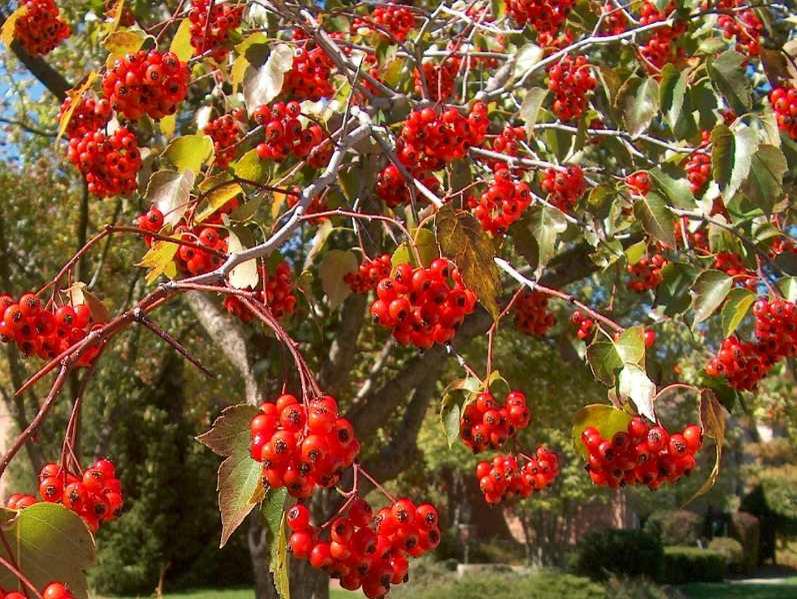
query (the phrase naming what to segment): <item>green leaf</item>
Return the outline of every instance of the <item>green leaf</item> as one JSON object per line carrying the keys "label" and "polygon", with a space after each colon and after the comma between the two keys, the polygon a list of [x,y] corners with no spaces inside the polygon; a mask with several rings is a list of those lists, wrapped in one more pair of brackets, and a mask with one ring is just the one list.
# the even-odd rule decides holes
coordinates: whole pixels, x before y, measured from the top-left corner
{"label": "green leaf", "polygon": [[647,253],[647,243],[643,240],[642,240],[626,248],[625,253],[626,260],[628,264],[633,265],[639,262]]}
{"label": "green leaf", "polygon": [[734,163],[734,134],[723,122],[714,128],[711,133],[712,150],[711,157],[713,178],[719,184],[721,189],[725,188],[730,181]]}
{"label": "green leaf", "polygon": [[634,203],[634,214],[640,221],[642,226],[646,233],[656,240],[667,244],[671,246],[675,246],[674,231],[674,217],[668,208],[664,198],[656,192],[650,191],[645,197],[641,198]]}
{"label": "green leaf", "polygon": [[273,576],[274,584],[280,599],[290,599],[290,582],[289,573],[288,540],[285,522],[286,518],[283,512],[275,542],[272,545],[269,569]]}
{"label": "green leaf", "polygon": [[189,205],[190,195],[195,179],[195,174],[191,171],[178,172],[167,170],[159,170],[152,174],[148,183],[145,195],[146,199],[149,204],[158,208],[164,216],[164,224],[175,226],[181,220]]}
{"label": "green leaf", "polygon": [[220,547],[224,546],[232,534],[256,505],[263,499],[264,491],[262,480],[262,465],[251,458],[249,450],[250,438],[249,422],[259,413],[258,407],[247,405],[235,405],[225,409],[213,424],[210,430],[196,439],[219,455],[226,457],[219,468],[217,489],[222,528]]}
{"label": "green leaf", "polygon": [[743,125],[736,128],[734,132],[734,153],[733,168],[730,179],[726,187],[719,186],[725,197],[729,201],[736,193],[747,178],[752,166],[752,158],[758,147],[758,140],[756,132],[750,127]]}
{"label": "green leaf", "polygon": [[567,221],[559,210],[545,206],[539,206],[529,210],[528,221],[529,231],[537,243],[538,253],[537,271],[541,270],[555,254],[557,237],[567,229]]}
{"label": "green leaf", "polygon": [[628,132],[634,137],[642,133],[648,128],[659,109],[659,86],[655,79],[647,78],[639,82],[632,91],[629,91],[623,100],[623,114]]}
{"label": "green leaf", "polygon": [[[236,289],[255,289],[259,282],[259,273],[256,259],[250,259],[234,267],[228,277],[229,285]],[[229,254],[241,253],[246,249],[237,235],[231,230],[229,230],[227,240],[227,250]]]}
{"label": "green leaf", "polygon": [[526,129],[528,135],[530,133],[537,121],[540,109],[547,95],[547,89],[536,87],[531,89],[526,93],[518,113],[519,118],[524,122]]}
{"label": "green leaf", "polygon": [[645,351],[645,328],[640,325],[626,329],[614,343],[615,350],[623,363],[628,363],[640,365],[644,365]]}
{"label": "green leaf", "polygon": [[591,261],[603,270],[607,269],[612,265],[625,256],[622,244],[618,239],[611,239],[607,241],[601,241],[596,251],[590,255]]}
{"label": "green leaf", "polygon": [[781,149],[771,145],[760,145],[751,159],[751,167],[747,178],[743,185],[743,190],[749,199],[763,209],[765,213],[770,213],[774,205],[783,196],[783,178],[788,169],[787,161]]}
{"label": "green leaf", "polygon": [[498,271],[494,262],[495,250],[491,239],[482,229],[477,219],[466,211],[455,211],[451,205],[446,205],[435,214],[437,237],[443,255],[453,260],[462,276],[465,286],[472,291],[492,316],[495,321],[500,312],[498,301],[501,289],[501,283]]}
{"label": "green leaf", "polygon": [[793,252],[787,251],[776,256],[774,260],[779,269],[788,275],[797,275],[797,255]]}
{"label": "green leaf", "polygon": [[631,414],[608,405],[602,404],[590,404],[581,409],[574,415],[571,433],[574,448],[581,453],[584,457],[588,457],[588,452],[581,440],[581,434],[588,427],[595,427],[604,438],[611,439],[616,432],[625,432],[632,418]]}
{"label": "green leaf", "polygon": [[723,337],[728,337],[732,335],[744,318],[756,299],[756,294],[744,288],[734,288],[729,293],[725,303],[721,311],[721,316]]}
{"label": "green leaf", "polygon": [[779,289],[782,293],[785,299],[791,302],[797,301],[797,277],[785,277],[779,281],[777,285]]}
{"label": "green leaf", "polygon": [[544,53],[543,49],[532,43],[528,43],[515,52],[515,61],[513,75],[514,78],[518,78],[540,61]]}
{"label": "green leaf", "polygon": [[159,128],[162,133],[166,139],[170,139],[174,135],[176,128],[176,114],[171,114],[163,117],[159,122]]}
{"label": "green leaf", "polygon": [[292,69],[294,50],[288,44],[280,44],[272,49],[267,60],[264,65],[257,67],[249,65],[244,73],[243,86],[244,102],[250,115],[260,106],[269,103],[281,92],[284,81],[284,74]]}
{"label": "green leaf", "polygon": [[656,393],[656,385],[648,377],[644,370],[635,364],[626,364],[621,371],[619,375],[618,387],[620,395],[630,398],[636,407],[638,412],[652,421],[656,421],[655,413],[653,404]]}
{"label": "green leaf", "polygon": [[[449,447],[453,447],[459,438],[461,417],[464,406],[468,404],[469,398],[481,390],[481,382],[473,377],[467,377],[467,378],[455,380],[447,386],[443,392],[440,415],[441,423],[445,432]],[[461,396],[458,392],[465,392]]]}
{"label": "green leaf", "polygon": [[358,268],[357,258],[352,251],[332,249],[325,254],[319,267],[319,274],[323,290],[327,297],[331,310],[337,308],[351,293],[351,288],[344,280],[345,274],[356,272]]}
{"label": "green leaf", "polygon": [[213,140],[207,135],[198,134],[196,135],[188,135],[177,138],[170,143],[165,149],[164,154],[177,169],[181,172],[188,170],[197,173],[201,170],[202,166],[212,160],[214,153],[214,147]]}
{"label": "green leaf", "polygon": [[491,0],[491,6],[492,14],[493,18],[499,20],[505,16],[506,12],[506,4],[505,0]]}
{"label": "green leaf", "polygon": [[659,168],[653,168],[649,172],[653,188],[657,190],[667,198],[673,206],[683,209],[690,209],[695,207],[695,198],[691,191],[688,181],[684,178],[674,178]]}
{"label": "green leaf", "polygon": [[234,174],[239,178],[257,182],[261,182],[268,177],[268,167],[267,163],[259,158],[255,149],[251,149],[245,153],[242,157],[230,165]]}
{"label": "green leaf", "polygon": [[695,271],[691,266],[677,262],[669,262],[662,270],[662,282],[656,290],[655,306],[663,306],[665,315],[672,317],[687,310],[691,303],[690,293],[695,277]]}
{"label": "green leaf", "polygon": [[[85,571],[95,562],[95,547],[93,538],[85,523],[77,514],[59,504],[41,502],[18,511],[0,507],[0,525],[8,545],[0,545],[0,554],[6,560],[17,564],[32,583],[41,591],[49,582],[58,581],[67,584],[77,599],[87,599],[88,593]],[[15,576],[5,568],[0,568],[0,587],[9,592],[13,590],[24,592],[24,588]]]}
{"label": "green leaf", "polygon": [[194,54],[194,48],[191,43],[191,21],[187,18],[182,20],[174,36],[170,45],[170,51],[177,55],[180,61],[187,62]]}
{"label": "green leaf", "polygon": [[710,79],[715,89],[724,96],[736,114],[744,114],[752,108],[752,87],[749,79],[746,74],[746,66],[747,58],[732,50],[727,50],[714,60],[708,63],[708,71]]}
{"label": "green leaf", "polygon": [[692,307],[694,314],[693,327],[710,317],[726,298],[732,287],[733,283],[733,279],[722,271],[714,270],[706,270],[700,274],[694,284]]}
{"label": "green leaf", "polygon": [[591,368],[596,379],[608,386],[614,385],[615,381],[615,373],[623,367],[623,361],[613,343],[609,341],[598,341],[591,344],[586,351],[587,360]]}
{"label": "green leaf", "polygon": [[453,447],[459,438],[460,431],[461,409],[461,405],[452,399],[451,401],[444,403],[441,412],[441,422],[442,422],[449,448]]}
{"label": "green leaf", "polygon": [[661,108],[671,129],[675,130],[680,118],[686,96],[688,71],[683,69],[679,69],[669,62],[663,69],[661,74],[660,91],[660,100]]}
{"label": "green leaf", "polygon": [[706,436],[715,439],[715,462],[709,477],[704,483],[687,502],[688,503],[708,492],[715,484],[719,476],[722,453],[725,437],[725,425],[726,415],[722,405],[712,390],[705,389],[701,392],[700,407],[700,423]]}

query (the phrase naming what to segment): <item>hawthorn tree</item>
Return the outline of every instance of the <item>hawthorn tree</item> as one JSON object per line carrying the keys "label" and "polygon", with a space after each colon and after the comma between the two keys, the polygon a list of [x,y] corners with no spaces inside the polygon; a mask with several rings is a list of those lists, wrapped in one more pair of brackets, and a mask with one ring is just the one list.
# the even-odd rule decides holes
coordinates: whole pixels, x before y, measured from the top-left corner
{"label": "hawthorn tree", "polygon": [[[527,395],[503,375],[493,350],[499,336],[565,333],[607,392],[607,403],[586,405],[571,416],[574,449],[595,486],[661,488],[692,472],[705,434],[714,440],[715,465],[697,494],[709,490],[719,475],[726,415],[771,372],[787,367],[797,348],[796,267],[789,192],[797,159],[797,66],[790,5],[729,0],[654,2],[511,0],[406,4],[249,2],[87,3],[28,0],[3,19],[2,42],[61,106],[23,102],[6,122],[26,135],[46,136],[52,121],[63,167],[85,186],[80,249],[36,290],[9,289],[0,300],[2,341],[37,366],[15,393],[48,387],[33,418],[14,412],[21,431],[0,460],[0,477],[23,448],[42,465],[38,496],[14,494],[2,512],[5,541],[0,551],[2,589],[48,599],[87,596],[82,570],[92,562],[94,531],[121,512],[124,495],[111,456],[82,464],[79,447],[82,394],[115,337],[134,326],[160,338],[205,375],[214,373],[156,321],[164,305],[183,299],[242,378],[246,396],[223,412],[200,441],[224,458],[217,474],[223,545],[256,507],[248,531],[259,596],[327,596],[329,576],[373,598],[406,581],[409,560],[437,547],[441,514],[421,497],[394,497],[381,485],[410,466],[424,415],[435,405],[448,443],[461,443],[480,457],[475,473],[485,501],[492,505],[551,491],[561,460],[549,446],[523,447],[515,434],[532,423]],[[135,239],[139,257],[123,266],[146,269],[147,289],[114,313],[95,292],[81,264],[100,253],[98,276],[114,277],[101,267],[108,247],[122,237]],[[35,435],[79,370],[60,456],[36,457]],[[693,376],[657,368],[667,337],[689,331],[705,366]],[[658,419],[657,406],[692,399],[694,422],[680,429]],[[90,205],[111,202],[118,206],[111,220],[89,224]],[[464,357],[462,347],[483,339],[481,355]],[[437,385],[452,360],[461,374]]]}

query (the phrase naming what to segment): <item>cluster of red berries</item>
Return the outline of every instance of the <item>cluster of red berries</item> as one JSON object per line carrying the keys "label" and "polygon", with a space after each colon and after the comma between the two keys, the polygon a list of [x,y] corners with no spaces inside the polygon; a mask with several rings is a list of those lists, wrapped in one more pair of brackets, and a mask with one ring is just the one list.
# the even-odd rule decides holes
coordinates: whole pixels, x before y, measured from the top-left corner
{"label": "cluster of red berries", "polygon": [[477,198],[471,196],[468,200],[468,205],[474,215],[480,222],[484,230],[497,235],[504,234],[513,223],[517,221],[532,202],[531,190],[527,183],[520,181],[515,181],[507,169],[502,169],[495,172],[494,180],[485,192]]}
{"label": "cluster of red berries", "polygon": [[[111,104],[105,99],[95,99],[91,97],[81,96],[69,119],[64,132],[69,139],[82,137],[103,127],[108,123],[112,115]],[[58,118],[60,123],[72,103],[72,97],[67,97],[61,105]]]}
{"label": "cluster of red berries", "polygon": [[697,194],[702,190],[711,178],[712,170],[710,155],[706,152],[701,150],[697,150],[690,155],[685,165],[685,169],[692,193]]}
{"label": "cluster of red berries", "polygon": [[627,285],[629,289],[637,293],[644,293],[645,291],[657,288],[663,280],[662,269],[667,265],[668,261],[663,254],[656,253],[651,256],[643,256],[640,260],[633,264],[628,264],[627,269],[631,277]]}
{"label": "cluster of red berries", "polygon": [[437,170],[445,164],[464,157],[471,146],[479,145],[484,141],[489,123],[486,104],[476,101],[467,117],[452,107],[439,112],[431,107],[413,111],[408,117],[403,127],[398,143],[399,156],[402,162],[413,170]]}
{"label": "cluster of red berries", "polygon": [[333,397],[326,395],[312,401],[307,405],[300,403],[294,395],[284,394],[274,402],[264,402],[260,407],[260,412],[250,423],[251,440],[250,452],[253,459],[264,464],[263,475],[268,486],[275,489],[285,487],[290,495],[301,498],[308,498],[317,487],[328,488],[337,485],[343,471],[351,465],[359,452],[360,444],[349,421],[339,415],[337,403]]}
{"label": "cluster of red berries", "polygon": [[[320,125],[313,123],[304,129],[299,119],[301,112],[301,107],[298,101],[291,101],[287,103],[278,102],[268,106],[261,106],[254,113],[253,117],[256,123],[264,127],[264,141],[257,146],[256,150],[259,157],[263,160],[282,161],[291,155],[301,160],[309,156],[314,148],[319,146],[325,138],[325,133]],[[320,164],[310,164],[316,167]]]}
{"label": "cluster of red berries", "polygon": [[776,298],[770,300],[760,299],[754,304],[753,311],[755,319],[755,334],[767,355],[774,358],[791,357],[797,352],[797,306],[793,303],[782,298]]}
{"label": "cluster of red berries", "polygon": [[578,310],[575,310],[570,317],[570,322],[578,329],[576,333],[578,340],[588,340],[593,335],[595,328],[595,323],[593,319]]}
{"label": "cluster of red berries", "polygon": [[736,389],[743,390],[751,390],[755,388],[760,380],[765,377],[776,360],[772,360],[762,349],[758,344],[743,341],[734,335],[723,340],[716,356],[709,361],[705,368],[706,374],[712,377],[724,376],[729,384]]}
{"label": "cluster of red berries", "polygon": [[602,31],[607,35],[618,35],[623,33],[627,30],[628,20],[623,11],[611,2],[608,2],[602,6],[602,12],[604,16]]}
{"label": "cluster of red berries", "polygon": [[188,15],[190,25],[191,44],[195,50],[194,54],[198,56],[209,52],[213,59],[220,62],[224,59],[229,51],[227,41],[230,31],[239,27],[243,15],[244,5],[221,2],[212,2],[208,0],[194,0]]}
{"label": "cluster of red berries", "polygon": [[[519,153],[519,143],[526,139],[525,129],[521,126],[515,127],[507,126],[503,131],[492,140],[491,144],[493,151],[509,156],[516,157]],[[514,171],[523,169],[513,164],[510,168],[508,161],[497,159],[489,159],[488,164],[493,171],[509,168]]]}
{"label": "cluster of red berries", "polygon": [[586,183],[582,169],[577,165],[572,165],[563,169],[549,168],[544,172],[541,186],[544,191],[549,194],[548,201],[564,212],[571,212],[575,207],[578,201],[586,190]]}
{"label": "cluster of red berries", "polygon": [[716,8],[721,10],[725,8],[728,12],[719,15],[718,24],[722,30],[725,38],[730,39],[735,38],[737,51],[747,56],[757,56],[760,51],[760,41],[764,31],[764,25],[754,10],[749,8],[741,11],[735,10],[740,3],[736,0],[720,0]]}
{"label": "cluster of red berries", "polygon": [[[677,40],[687,29],[686,23],[682,21],[676,21],[672,27],[662,27],[655,30],[647,43],[641,46],[639,51],[644,60],[644,65],[648,71],[657,74],[668,63],[676,63],[684,57],[684,50],[677,47]],[[647,25],[667,19],[676,10],[672,2],[663,11],[659,11],[653,3],[645,0],[640,10],[639,20],[641,25]]]}
{"label": "cluster of red berries", "polygon": [[524,291],[514,304],[515,320],[514,318],[515,327],[523,333],[540,337],[545,335],[556,322],[556,318],[554,314],[548,310],[549,295],[536,291]]}
{"label": "cluster of red berries", "polygon": [[498,449],[519,430],[526,428],[532,419],[525,395],[522,391],[512,391],[505,397],[503,405],[495,398],[491,392],[487,391],[479,394],[475,400],[468,403],[463,413],[460,424],[460,437],[465,445],[476,454],[489,449]]}
{"label": "cluster of red berries", "polygon": [[567,18],[569,13],[575,4],[575,0],[508,0],[506,7],[507,12],[518,25],[530,24],[539,34],[546,34],[550,37],[558,31]]}
{"label": "cluster of red berries", "polygon": [[164,52],[141,50],[116,60],[111,69],[107,70],[102,82],[103,92],[116,110],[132,121],[147,115],[154,119],[159,119],[175,113],[177,106],[185,97],[187,93],[190,73],[187,65],[171,52]]}
{"label": "cluster of red berries", "polygon": [[[557,454],[544,446],[539,446],[534,457],[528,457],[522,454],[518,457],[510,454],[504,455],[500,454],[495,456],[491,461],[483,461],[478,464],[476,470],[476,476],[479,481],[479,485],[486,502],[493,505],[517,498],[526,498],[534,491],[541,491],[552,485],[559,472],[559,460]],[[526,460],[525,464],[521,465],[521,460]]]}
{"label": "cluster of red berries", "polygon": [[[41,594],[42,599],[75,599],[68,586],[64,584],[56,582],[49,583],[42,591]],[[27,599],[28,595],[25,592],[11,591],[0,589],[0,599]]]}
{"label": "cluster of red berries", "polygon": [[[293,314],[297,303],[292,270],[287,261],[281,260],[276,266],[273,273],[264,273],[266,277],[265,290],[262,300],[273,316],[279,320]],[[223,305],[228,312],[237,317],[243,322],[250,322],[255,316],[246,305],[235,295],[228,295],[225,299]]]}
{"label": "cluster of red berries", "polygon": [[241,126],[240,113],[238,115],[234,114],[225,114],[209,122],[202,131],[213,139],[215,155],[214,164],[224,170],[235,157],[238,143],[243,138],[244,132]]}
{"label": "cluster of red berries", "polygon": [[67,508],[78,514],[95,533],[102,522],[109,522],[118,516],[124,502],[121,485],[112,462],[106,459],[99,459],[80,476],[65,472],[60,465],[52,463],[44,466],[39,475],[39,492],[43,501],[50,503],[61,503]]}
{"label": "cluster of red berries", "polygon": [[392,268],[391,257],[389,254],[383,254],[374,259],[364,259],[360,265],[358,271],[348,273],[344,276],[344,280],[354,293],[366,294],[370,289],[375,289],[377,285],[381,280],[389,277]]}
{"label": "cluster of red berries", "polygon": [[446,259],[435,259],[428,268],[420,267],[414,269],[408,264],[399,265],[392,277],[383,278],[377,285],[377,298],[371,306],[370,311],[379,324],[392,330],[393,336],[403,345],[411,344],[423,349],[428,349],[436,343],[443,344],[451,340],[465,316],[473,312],[476,305],[476,295],[464,287],[460,274]]}
{"label": "cluster of red berries", "polygon": [[441,63],[429,62],[424,62],[421,67],[422,71],[414,69],[414,86],[416,94],[423,95],[423,83],[426,82],[428,94],[430,99],[436,102],[444,102],[452,95],[456,78],[461,68],[462,60],[457,56],[453,56],[445,58]]}
{"label": "cluster of red berries", "polygon": [[[35,355],[46,360],[52,360],[86,337],[94,324],[89,306],[85,304],[57,306],[53,303],[44,307],[38,297],[32,293],[26,293],[16,301],[8,294],[0,295],[0,341],[4,343],[14,342],[22,354],[28,356]],[[92,344],[84,350],[77,363],[78,366],[88,366],[99,353],[100,347]]]}
{"label": "cluster of red berries", "polygon": [[591,72],[591,66],[586,56],[582,55],[576,56],[566,55],[549,69],[548,89],[554,94],[555,99],[552,108],[553,113],[561,120],[570,121],[578,119],[585,111],[587,107],[587,94],[595,88],[596,80]]}
{"label": "cluster of red berries", "polygon": [[770,102],[775,112],[778,125],[790,138],[797,140],[797,87],[791,86],[781,86],[773,89],[770,95]]}
{"label": "cluster of red berries", "polygon": [[638,171],[628,176],[625,181],[627,186],[633,195],[645,196],[651,190],[651,183],[649,174],[644,171]]}
{"label": "cluster of red berries", "polygon": [[[153,206],[147,212],[140,215],[136,218],[136,223],[139,228],[150,233],[158,233],[164,225],[164,216],[158,208]],[[149,236],[145,236],[144,239],[147,246],[150,247],[153,241],[153,237]]]}
{"label": "cluster of red berries", "polygon": [[407,37],[408,33],[413,29],[415,22],[414,12],[408,7],[393,3],[376,6],[371,14],[368,18],[355,18],[353,25],[353,29],[373,29],[385,35],[387,33],[393,38],[399,41],[404,41]]}
{"label": "cluster of red berries", "polygon": [[70,35],[71,30],[68,24],[61,20],[58,7],[53,0],[25,0],[24,4],[26,8],[25,12],[14,24],[14,37],[30,55],[45,55],[51,51]]}
{"label": "cluster of red berries", "polygon": [[[412,196],[409,188],[401,172],[394,164],[390,163],[378,174],[375,187],[376,194],[390,207],[393,208],[410,203]],[[419,173],[415,175],[418,180],[433,193],[437,193],[440,188],[439,182],[433,175],[428,174]],[[416,191],[416,197],[422,199],[425,197]]]}
{"label": "cluster of red berries", "polygon": [[213,226],[197,225],[192,227],[182,224],[175,227],[175,234],[179,235],[181,240],[201,245],[202,249],[187,245],[180,245],[175,257],[175,261],[180,271],[192,275],[204,274],[219,267],[225,261],[222,255],[227,253],[227,230]]}
{"label": "cluster of red berries", "polygon": [[70,140],[67,157],[84,175],[90,194],[100,197],[108,197],[118,195],[129,195],[137,189],[137,175],[142,165],[142,159],[135,133],[122,126],[109,136],[99,129],[87,133],[80,137],[74,137]]}
{"label": "cluster of red berries", "polygon": [[439,516],[435,507],[428,503],[417,505],[409,498],[400,498],[373,515],[372,507],[363,499],[356,497],[342,515],[333,519],[328,526],[318,527],[311,524],[310,513],[306,506],[297,503],[287,513],[287,524],[292,532],[288,545],[294,558],[308,560],[312,567],[323,570],[333,578],[339,579],[342,588],[351,591],[361,588],[366,597],[373,599],[384,597],[392,586],[408,581],[409,557],[419,557],[437,547],[440,543]]}
{"label": "cluster of red berries", "polygon": [[317,101],[325,97],[331,97],[334,93],[330,77],[334,63],[325,51],[308,38],[304,31],[297,29],[293,31],[293,39],[300,44],[295,53],[291,70],[285,73],[282,91],[286,98],[292,98],[300,101],[305,100]]}
{"label": "cluster of red berries", "polygon": [[695,456],[702,446],[703,431],[699,426],[692,424],[679,433],[670,433],[661,425],[651,425],[638,415],[629,422],[626,431],[619,431],[606,440],[596,428],[588,427],[581,433],[581,440],[589,455],[587,469],[592,480],[596,485],[614,488],[626,485],[646,485],[653,491],[665,483],[675,484],[682,476],[690,474],[696,465]]}
{"label": "cluster of red berries", "polygon": [[745,266],[741,257],[736,253],[728,251],[723,251],[716,254],[712,267],[723,272],[729,276],[733,277],[736,284],[753,289],[757,286],[758,280],[756,273]]}
{"label": "cluster of red berries", "polygon": [[690,229],[687,217],[682,217],[675,222],[674,236],[676,241],[681,240],[686,247],[700,254],[706,254],[710,252],[707,228],[703,227],[693,230]]}

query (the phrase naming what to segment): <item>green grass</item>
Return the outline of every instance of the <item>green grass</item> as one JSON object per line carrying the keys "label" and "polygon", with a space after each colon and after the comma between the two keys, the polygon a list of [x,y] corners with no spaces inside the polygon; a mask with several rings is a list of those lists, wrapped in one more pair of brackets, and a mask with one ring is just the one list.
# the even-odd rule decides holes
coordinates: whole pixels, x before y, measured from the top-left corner
{"label": "green grass", "polygon": [[[201,589],[199,590],[169,593],[164,594],[164,599],[253,599],[254,595],[253,591],[249,589],[219,590],[209,589]],[[330,599],[351,599],[358,596],[358,594],[343,590],[337,589],[332,589],[330,593]],[[148,596],[126,597],[110,597],[96,596],[95,599],[149,599],[153,596]]]}
{"label": "green grass", "polygon": [[797,599],[797,577],[793,577],[786,580],[785,584],[766,584],[694,583],[677,587],[690,599]]}

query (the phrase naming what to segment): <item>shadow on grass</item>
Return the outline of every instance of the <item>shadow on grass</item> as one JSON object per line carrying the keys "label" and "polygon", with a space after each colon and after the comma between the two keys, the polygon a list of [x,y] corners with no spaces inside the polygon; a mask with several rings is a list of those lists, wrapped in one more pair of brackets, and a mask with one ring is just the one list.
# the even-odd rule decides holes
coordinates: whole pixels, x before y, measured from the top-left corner
{"label": "shadow on grass", "polygon": [[694,583],[677,588],[689,599],[792,599],[797,599],[797,580],[784,584],[752,584],[738,583],[734,584],[722,583]]}

